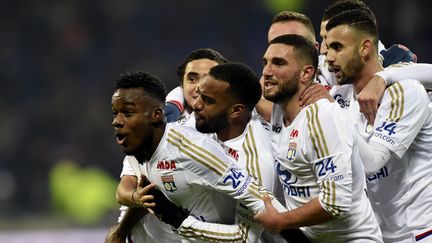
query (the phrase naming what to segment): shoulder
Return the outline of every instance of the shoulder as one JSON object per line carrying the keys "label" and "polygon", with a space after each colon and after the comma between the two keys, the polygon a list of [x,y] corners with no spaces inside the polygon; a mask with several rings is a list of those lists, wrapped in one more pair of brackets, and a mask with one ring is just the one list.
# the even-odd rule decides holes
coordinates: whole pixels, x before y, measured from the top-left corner
{"label": "shoulder", "polygon": [[211,138],[209,134],[204,134],[199,132],[194,128],[176,123],[172,123],[167,125],[166,130],[166,137],[168,142],[178,148],[187,146],[191,146],[196,148],[205,149],[213,149],[216,147],[221,146],[215,140]]}
{"label": "shoulder", "polygon": [[392,85],[386,88],[385,93],[383,98],[384,102],[385,100],[393,102],[393,103],[397,101],[400,102],[418,103],[420,102],[428,104],[428,97],[423,85],[417,80],[413,79],[405,79],[400,81],[396,82]]}
{"label": "shoulder", "polygon": [[315,103],[310,105],[303,110],[305,113],[305,118],[307,122],[309,129],[315,127],[318,129],[322,129],[330,127],[339,126],[342,124],[347,124],[347,118],[343,114],[341,107],[335,102],[331,102],[326,99],[320,99]]}

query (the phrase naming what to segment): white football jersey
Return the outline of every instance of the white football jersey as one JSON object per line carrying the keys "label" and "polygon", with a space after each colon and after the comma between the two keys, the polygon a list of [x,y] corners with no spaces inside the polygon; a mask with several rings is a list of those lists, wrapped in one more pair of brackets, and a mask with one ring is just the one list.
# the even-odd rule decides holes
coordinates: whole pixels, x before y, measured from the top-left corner
{"label": "white football jersey", "polygon": [[[224,150],[237,164],[241,168],[245,168],[248,173],[252,176],[269,191],[275,193],[280,186],[275,186],[276,183],[279,184],[275,175],[274,159],[273,158],[269,141],[269,124],[261,119],[254,111],[252,118],[247,125],[243,133],[237,137],[226,141],[222,141],[218,140],[216,134],[211,134],[210,137],[219,142]],[[224,225],[205,222],[200,221],[196,218],[190,217],[184,222],[191,230],[203,232],[211,232],[215,235],[223,235],[228,232],[233,233],[242,234],[243,228],[249,226],[249,230],[246,242],[266,242],[261,236],[263,232],[263,228],[254,219],[254,213],[246,207],[237,201],[236,210],[236,225]],[[266,234],[266,241],[271,237],[271,242],[287,242],[277,235]],[[219,237],[219,241],[225,240]]]}
{"label": "white football jersey", "polygon": [[[191,216],[206,222],[211,222],[223,224],[235,224],[234,219],[236,199],[255,213],[262,212],[265,208],[262,198],[265,193],[270,193],[261,187],[257,181],[247,173],[246,169],[239,167],[235,161],[225,153],[224,149],[215,141],[189,127],[182,126],[175,123],[169,123],[166,128],[162,139],[151,159],[144,163],[148,172],[148,177],[166,196],[173,203],[189,211]],[[211,232],[197,232],[183,224],[178,231],[183,238],[187,238],[206,237],[210,241],[215,239]],[[230,241],[245,240],[246,235],[229,235],[228,233],[223,236]]]}
{"label": "white football jersey", "polygon": [[[147,214],[142,218],[140,219],[140,223],[135,225],[131,230],[130,235],[132,242],[160,243],[181,242],[181,238],[173,231],[171,226],[161,221],[155,216],[151,214]],[[127,175],[131,175],[140,178],[142,173],[147,176],[147,172],[145,171],[145,167],[138,164],[138,162],[134,156],[125,156],[123,163],[123,168],[120,177]],[[119,218],[119,223],[124,215],[128,207],[127,206],[120,207],[121,214]]]}
{"label": "white football jersey", "polygon": [[387,88],[382,99],[378,110],[369,144],[379,144],[386,147],[391,152],[392,156],[385,166],[372,176],[368,177],[367,184],[372,205],[378,218],[386,242],[432,242],[432,117],[429,99],[422,85],[414,80],[402,80]]}
{"label": "white football jersey", "polygon": [[278,162],[277,171],[280,180],[283,185],[285,199],[288,209],[294,209],[302,206],[311,200],[318,197],[321,205],[334,219],[328,222],[312,226],[301,228],[313,242],[382,242],[382,236],[365,191],[365,177],[356,142],[357,137],[349,127],[348,120],[344,118],[338,105],[323,99],[301,110],[290,126],[284,126],[282,109],[278,105],[274,105],[271,124],[272,128],[271,143],[275,158]]}

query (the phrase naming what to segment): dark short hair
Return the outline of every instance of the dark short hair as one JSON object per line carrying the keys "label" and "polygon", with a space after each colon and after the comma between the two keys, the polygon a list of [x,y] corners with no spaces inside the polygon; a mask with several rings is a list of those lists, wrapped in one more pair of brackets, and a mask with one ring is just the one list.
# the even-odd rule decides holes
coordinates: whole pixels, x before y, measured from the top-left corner
{"label": "dark short hair", "polygon": [[126,72],[122,75],[120,79],[116,80],[115,85],[115,89],[139,88],[143,88],[149,95],[162,103],[166,102],[165,101],[166,93],[166,89],[164,83],[155,75],[148,72],[138,71],[134,72]]}
{"label": "dark short hair", "polygon": [[188,63],[195,60],[204,59],[208,59],[214,61],[219,64],[228,62],[229,61],[218,52],[212,49],[208,48],[201,48],[191,52],[182,62],[178,67],[177,70],[177,74],[181,85],[183,84],[183,80],[185,73],[185,69]]}
{"label": "dark short hair", "polygon": [[214,79],[228,83],[230,92],[238,99],[245,104],[246,108],[251,112],[255,106],[260,99],[262,94],[261,86],[259,82],[259,78],[257,76],[250,67],[245,64],[241,63],[232,62],[230,63],[220,64],[215,66],[210,69],[209,74]]}
{"label": "dark short hair", "polygon": [[354,10],[361,10],[369,12],[369,13],[373,19],[374,22],[376,22],[376,18],[373,12],[363,1],[359,0],[344,0],[342,1],[336,1],[325,10],[322,19],[324,21],[330,20],[333,17],[345,11]]}
{"label": "dark short hair", "polygon": [[314,44],[308,39],[304,37],[299,35],[290,34],[288,35],[284,35],[277,37],[269,43],[272,44],[283,44],[287,45],[292,46],[297,57],[298,58],[302,60],[305,64],[309,64],[313,66],[315,70],[317,70],[318,60],[318,53],[316,48]]}
{"label": "dark short hair", "polygon": [[296,12],[290,11],[282,11],[273,17],[272,22],[272,24],[284,22],[294,21],[302,23],[312,35],[314,37],[315,37],[315,33],[314,28],[312,22],[309,17],[304,14]]}
{"label": "dark short hair", "polygon": [[360,10],[348,10],[350,11],[345,11],[337,15],[330,19],[326,26],[326,30],[328,31],[338,26],[343,25],[347,25],[351,28],[353,28],[356,32],[365,34],[372,37],[374,46],[378,49],[378,29],[376,23],[371,16],[368,11]]}

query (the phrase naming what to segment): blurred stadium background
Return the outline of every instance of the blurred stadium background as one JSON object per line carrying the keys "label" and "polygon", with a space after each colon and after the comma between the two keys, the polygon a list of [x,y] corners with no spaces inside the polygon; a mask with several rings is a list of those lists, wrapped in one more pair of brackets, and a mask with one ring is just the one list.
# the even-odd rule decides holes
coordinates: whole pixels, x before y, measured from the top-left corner
{"label": "blurred stadium background", "polygon": [[[169,90],[177,86],[176,68],[180,61],[192,50],[203,47],[215,48],[230,60],[248,63],[257,73],[261,73],[261,58],[266,46],[266,35],[272,16],[282,10],[290,10],[304,13],[312,19],[318,37],[320,20],[323,10],[333,1],[299,0],[228,0],[210,1],[194,0],[172,1],[129,0],[119,1],[114,0],[12,1],[3,1],[0,13],[0,74],[3,90],[0,96],[0,188],[0,242],[68,242],[102,242],[108,227],[117,221],[118,209],[114,192],[122,166],[123,153],[117,145],[112,132],[110,102],[114,80],[120,77],[120,73],[129,70],[145,70],[153,72],[164,80]],[[405,44],[418,56],[418,62],[432,62],[432,53],[430,31],[432,24],[431,2],[416,0],[370,1],[366,2],[376,14],[380,30],[380,39],[388,46],[395,43]]]}

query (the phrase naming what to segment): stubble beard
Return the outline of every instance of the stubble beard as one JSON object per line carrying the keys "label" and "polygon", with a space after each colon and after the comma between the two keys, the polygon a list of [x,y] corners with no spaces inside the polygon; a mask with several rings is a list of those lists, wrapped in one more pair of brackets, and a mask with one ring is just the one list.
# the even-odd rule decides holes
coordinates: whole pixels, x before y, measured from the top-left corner
{"label": "stubble beard", "polygon": [[285,100],[289,100],[291,98],[298,92],[299,88],[299,83],[298,85],[300,75],[300,71],[298,71],[291,79],[281,84],[278,84],[279,89],[275,94],[267,96],[266,96],[264,92],[264,96],[266,99],[275,103],[279,103]]}
{"label": "stubble beard", "polygon": [[216,117],[212,118],[206,118],[206,122],[201,124],[201,125],[197,123],[196,126],[197,131],[201,132],[202,133],[216,133],[228,127],[228,116],[225,112],[220,115]]}
{"label": "stubble beard", "polygon": [[353,58],[347,62],[346,69],[343,73],[342,77],[338,82],[339,85],[349,84],[353,84],[356,80],[356,78],[355,78],[359,72],[363,69],[364,65],[364,64],[361,59],[361,58],[357,52],[353,52]]}

